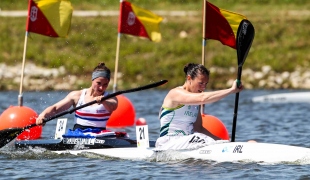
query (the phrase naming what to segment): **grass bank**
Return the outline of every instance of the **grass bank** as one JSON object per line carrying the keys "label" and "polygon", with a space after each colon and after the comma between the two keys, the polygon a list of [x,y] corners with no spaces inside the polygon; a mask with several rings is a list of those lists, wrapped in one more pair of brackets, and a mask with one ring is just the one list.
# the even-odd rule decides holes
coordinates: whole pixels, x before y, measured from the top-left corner
{"label": "grass bank", "polygon": [[[276,72],[293,71],[298,67],[305,68],[309,67],[310,57],[308,51],[310,44],[308,40],[310,36],[310,11],[310,2],[305,0],[286,0],[228,1],[215,0],[210,2],[220,7],[245,15],[253,24],[256,30],[256,34],[252,47],[243,68],[250,68],[254,70],[260,70],[263,65],[270,65]],[[127,88],[139,84],[144,84],[162,79],[170,80],[168,87],[179,85],[183,82],[183,66],[189,62],[201,63],[202,15],[198,14],[197,16],[179,17],[164,16],[164,20],[161,24],[162,41],[158,43],[124,34],[121,38],[118,72],[122,73],[122,87]],[[28,40],[26,62],[31,62],[44,67],[54,67],[65,66],[68,73],[76,75],[83,79],[88,79],[93,68],[100,62],[105,62],[110,69],[114,72],[116,49],[118,17],[77,17],[73,16],[70,33],[67,38],[50,38],[32,33]],[[22,62],[26,17],[0,17],[0,62],[4,62],[10,66]],[[206,48],[206,67],[237,67],[236,51],[213,40],[208,40]],[[135,0],[130,2],[150,10],[176,10],[195,11],[202,13],[202,1],[192,0],[185,0],[180,3],[175,0],[162,2],[158,0],[150,1]],[[78,0],[71,0],[74,10],[118,10],[119,6],[118,1],[105,0],[101,1],[93,0],[86,1]],[[27,10],[27,1],[3,0],[0,4],[1,10]],[[216,82],[225,84],[229,76],[234,78],[237,74],[229,74],[224,77],[219,77],[214,74],[212,78],[216,78]],[[209,87],[217,88],[215,81]]]}

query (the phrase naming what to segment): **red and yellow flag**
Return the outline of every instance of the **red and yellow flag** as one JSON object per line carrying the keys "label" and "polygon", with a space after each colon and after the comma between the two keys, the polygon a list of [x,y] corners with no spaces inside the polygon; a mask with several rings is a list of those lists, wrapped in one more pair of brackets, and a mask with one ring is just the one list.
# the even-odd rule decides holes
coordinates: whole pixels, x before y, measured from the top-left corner
{"label": "red and yellow flag", "polygon": [[210,39],[218,40],[219,41],[223,44],[233,48],[236,49],[236,43],[237,31],[240,23],[243,19],[247,19],[246,17],[240,14],[219,8],[208,2],[207,1],[206,7],[205,28],[205,38]]}
{"label": "red and yellow flag", "polygon": [[159,27],[160,22],[164,19],[163,18],[149,11],[136,6],[127,1],[123,1],[120,5],[120,12],[118,28],[118,32],[121,33],[129,34],[131,35],[144,37],[149,39],[152,41],[159,42],[161,39],[161,35]]}
{"label": "red and yellow flag", "polygon": [[71,20],[73,9],[69,0],[29,0],[28,11],[28,18],[27,20],[26,31],[35,33],[51,37],[67,37],[71,24]]}

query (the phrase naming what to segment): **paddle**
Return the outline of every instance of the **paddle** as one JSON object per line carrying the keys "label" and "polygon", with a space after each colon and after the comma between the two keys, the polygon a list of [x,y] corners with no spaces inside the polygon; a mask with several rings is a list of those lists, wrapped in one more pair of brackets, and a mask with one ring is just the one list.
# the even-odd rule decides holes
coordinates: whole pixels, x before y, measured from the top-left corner
{"label": "paddle", "polygon": [[[239,88],[241,81],[242,67],[244,63],[249,51],[253,41],[255,33],[255,30],[253,26],[250,21],[249,21],[245,19],[241,21],[237,31],[237,36],[236,40],[237,52],[238,65],[237,84]],[[236,93],[235,100],[235,104],[233,122],[233,126],[232,133],[231,142],[235,142],[235,135],[237,119],[238,104],[239,98],[239,93]]]}
{"label": "paddle", "polygon": [[[35,126],[37,126],[36,124],[32,124],[22,128],[21,127],[5,129],[0,131],[0,148],[1,148],[14,139],[20,134],[27,129],[29,129]],[[152,88],[157,87],[164,84],[168,82],[167,80],[161,80],[161,81],[144,86],[131,89],[127,90],[120,91],[110,94],[109,95],[102,98],[101,101],[103,101],[121,94],[129,93],[139,91],[148,89]],[[87,103],[75,108],[70,109],[72,110],[67,110],[48,118],[44,119],[43,122],[44,123],[45,123],[51,120],[73,112],[77,110],[96,103],[98,102],[95,100],[88,103]]]}

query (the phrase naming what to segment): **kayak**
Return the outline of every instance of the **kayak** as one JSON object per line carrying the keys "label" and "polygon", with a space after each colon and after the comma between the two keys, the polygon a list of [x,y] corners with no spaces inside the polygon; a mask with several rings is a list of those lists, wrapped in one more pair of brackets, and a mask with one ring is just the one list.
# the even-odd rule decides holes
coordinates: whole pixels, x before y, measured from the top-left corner
{"label": "kayak", "polygon": [[190,150],[181,150],[155,151],[154,147],[146,148],[139,148],[135,147],[127,148],[119,148],[97,149],[69,150],[53,151],[58,154],[63,154],[67,153],[75,155],[86,153],[93,153],[105,156],[123,159],[134,160],[146,160],[156,158],[154,159],[161,160],[157,158],[163,157],[167,158],[163,160],[175,159],[181,160],[191,158],[203,160],[213,161],[220,162],[244,162],[246,163],[251,162],[273,164],[283,163],[310,164],[310,149],[301,147],[287,145],[264,143],[238,142],[229,142],[227,143],[220,143],[206,146],[198,149]]}
{"label": "kayak", "polygon": [[289,145],[266,143],[217,141],[213,143],[197,149],[177,150],[172,150],[158,151],[155,147],[155,141],[149,141],[148,125],[136,126],[136,140],[129,138],[126,132],[116,132],[105,130],[88,129],[84,130],[68,130],[65,134],[67,119],[58,119],[54,139],[24,140],[15,140],[15,148],[43,148],[51,151],[57,154],[68,154],[79,155],[85,153],[94,153],[100,155],[116,158],[132,160],[155,160],[163,161],[176,160],[182,160],[190,158],[218,162],[249,162],[273,164],[283,163],[304,164],[310,164],[310,149],[308,148]]}
{"label": "kayak", "polygon": [[143,131],[144,138],[143,140],[139,140],[139,145],[137,141],[137,140],[130,139],[126,132],[116,132],[107,130],[103,130],[95,128],[81,129],[72,130],[70,129],[66,132],[67,119],[66,118],[62,119],[58,119],[56,127],[54,139],[49,139],[27,140],[15,140],[15,149],[27,148],[31,147],[32,148],[39,147],[44,149],[57,151],[62,150],[93,149],[116,148],[124,148],[137,147],[146,140],[148,142],[144,144],[148,147],[155,147],[155,141],[148,141],[148,132],[147,125],[141,126],[137,126],[136,130],[137,132],[137,138]]}
{"label": "kayak", "polygon": [[254,97],[252,99],[253,102],[257,102],[258,103],[262,102],[277,103],[310,103],[310,92],[297,92],[293,93],[283,93],[266,95]]}
{"label": "kayak", "polygon": [[190,158],[218,162],[249,162],[273,164],[283,163],[304,164],[310,164],[310,149],[308,148],[289,145],[249,142],[239,142],[219,141],[197,149],[179,150],[174,150],[158,151],[155,147],[155,141],[149,141],[147,125],[142,126],[136,126],[137,140],[130,139],[123,131],[123,133],[105,132],[104,135],[92,136],[87,135],[78,137],[72,137],[64,135],[62,139],[24,140],[19,140],[15,141],[15,148],[33,148],[37,147],[44,148],[58,154],[68,154],[79,155],[85,153],[94,153],[100,155],[116,158],[131,160],[152,160],[154,159],[159,161],[182,160]]}

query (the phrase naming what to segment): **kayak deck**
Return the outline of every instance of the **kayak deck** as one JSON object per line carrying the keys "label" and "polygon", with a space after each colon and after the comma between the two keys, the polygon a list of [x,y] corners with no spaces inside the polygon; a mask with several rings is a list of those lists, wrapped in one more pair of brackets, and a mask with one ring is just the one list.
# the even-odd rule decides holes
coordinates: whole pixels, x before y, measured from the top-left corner
{"label": "kayak deck", "polygon": [[74,150],[52,151],[58,154],[67,153],[78,155],[82,153],[93,153],[101,155],[123,159],[136,160],[145,160],[154,158],[159,161],[182,160],[191,158],[210,161],[221,162],[247,163],[252,162],[268,164],[277,164],[281,163],[298,164],[310,164],[310,149],[308,148],[287,145],[263,143],[235,142],[227,142],[229,143],[213,144],[198,149],[190,150],[176,150],[158,151],[154,151],[154,148],[137,148],[95,149]]}
{"label": "kayak deck", "polygon": [[[28,140],[17,140],[15,143],[15,148],[19,149],[21,148],[38,147],[46,149],[55,151],[60,150],[86,149],[95,149],[116,148],[128,148],[137,147],[137,141],[131,139],[127,137],[99,137],[95,138],[74,138],[54,139],[50,139]],[[155,141],[149,141],[150,147],[155,147]]]}

